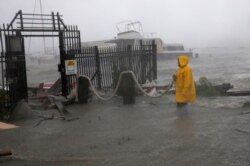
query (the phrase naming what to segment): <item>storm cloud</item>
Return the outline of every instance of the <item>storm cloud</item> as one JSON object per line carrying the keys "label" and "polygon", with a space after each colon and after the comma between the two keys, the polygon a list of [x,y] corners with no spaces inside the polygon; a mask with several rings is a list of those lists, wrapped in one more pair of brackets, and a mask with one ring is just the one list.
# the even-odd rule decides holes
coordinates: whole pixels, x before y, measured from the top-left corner
{"label": "storm cloud", "polygon": [[[187,47],[208,47],[221,46],[250,47],[250,0],[244,0],[170,0],[84,0],[42,0],[42,9],[43,13],[58,12],[63,15],[64,22],[68,25],[77,25],[81,32],[82,41],[90,41],[108,39],[114,38],[118,32],[115,25],[119,22],[126,20],[137,21],[141,21],[144,32],[152,32],[156,33],[156,37],[162,38],[165,43],[182,43]],[[19,9],[26,13],[40,13],[39,0],[0,0],[0,24],[9,23]]]}

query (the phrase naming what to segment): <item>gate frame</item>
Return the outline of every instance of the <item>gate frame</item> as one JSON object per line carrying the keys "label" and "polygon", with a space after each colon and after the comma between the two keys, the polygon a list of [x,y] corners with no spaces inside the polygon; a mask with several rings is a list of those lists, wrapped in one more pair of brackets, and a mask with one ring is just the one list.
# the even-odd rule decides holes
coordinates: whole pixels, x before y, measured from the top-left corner
{"label": "gate frame", "polygon": [[[73,89],[76,85],[77,74],[70,75],[66,75],[65,66],[65,60],[77,59],[75,58],[81,54],[87,54],[90,52],[83,52],[81,46],[81,37],[80,32],[76,26],[66,26],[63,22],[61,17],[62,17],[59,13],[55,14],[53,12],[50,14],[25,14],[20,10],[19,10],[9,25],[8,23],[6,28],[4,23],[3,26],[3,30],[0,26],[0,34],[1,50],[0,55],[2,66],[2,80],[4,83],[4,78],[7,86],[9,86],[8,81],[7,83],[8,78],[5,78],[4,73],[3,60],[7,57],[4,49],[5,44],[4,46],[3,41],[6,36],[6,32],[23,37],[59,37],[60,64],[58,64],[58,71],[61,75],[61,80],[62,84],[61,88],[62,95],[66,97],[71,89]],[[97,46],[94,49],[95,65],[96,63],[95,74],[91,77],[91,81],[96,78],[98,81],[98,88],[101,88],[101,84],[102,80],[100,62],[99,50]],[[149,51],[152,51],[152,61],[149,62],[152,68],[148,69],[153,71],[148,74],[153,74],[153,79],[157,78],[156,50],[156,46],[153,40],[152,49]],[[10,103],[14,104],[20,101],[20,99],[16,100],[10,99]],[[130,46],[127,51],[132,51]],[[16,23],[18,26],[13,27]],[[129,53],[129,57],[133,54]],[[3,84],[2,90],[4,90],[4,86]],[[26,86],[27,84],[27,77],[26,79]],[[40,20],[42,22],[36,22]],[[2,33],[4,34],[2,37]],[[6,61],[5,66],[6,68]],[[26,66],[25,71],[26,73]]]}
{"label": "gate frame", "polygon": [[[7,45],[6,40],[8,34],[12,34],[12,36],[19,36],[23,38],[26,37],[58,37],[59,39],[60,64],[58,64],[58,70],[61,74],[62,86],[62,95],[65,96],[68,94],[66,86],[67,84],[67,80],[65,72],[65,67],[64,62],[67,57],[66,50],[67,52],[68,46],[64,44],[67,43],[66,38],[63,34],[68,31],[68,34],[73,35],[70,33],[78,33],[78,42],[81,43],[80,36],[80,31],[75,27],[74,31],[69,31],[68,27],[64,23],[58,11],[55,15],[53,11],[51,14],[26,14],[19,10],[14,17],[10,23],[6,27],[4,23],[2,29],[0,25],[0,54],[2,74],[2,91],[7,91],[7,98],[3,102],[4,106],[8,105],[12,106],[10,110],[13,110],[13,107],[22,99],[18,98],[10,98],[9,89],[9,85],[10,85],[8,81],[9,77],[4,73],[6,69],[7,61],[6,63],[6,58],[8,58],[6,46]],[[26,87],[28,87],[27,82],[27,76],[25,79]],[[25,65],[25,75],[27,70]],[[23,60],[26,64],[26,59]],[[27,101],[28,96],[25,97]],[[24,53],[24,57],[25,59],[25,51]],[[5,86],[8,88],[5,90]]]}

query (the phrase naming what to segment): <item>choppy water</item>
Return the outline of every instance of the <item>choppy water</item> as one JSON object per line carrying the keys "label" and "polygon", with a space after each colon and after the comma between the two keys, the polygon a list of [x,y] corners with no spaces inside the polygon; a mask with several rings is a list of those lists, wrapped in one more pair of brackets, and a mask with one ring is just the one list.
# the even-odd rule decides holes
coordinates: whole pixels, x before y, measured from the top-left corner
{"label": "choppy water", "polygon": [[[213,84],[230,83],[234,86],[235,89],[244,90],[250,90],[250,48],[246,49],[235,48],[231,49],[221,48],[211,48],[207,49],[198,49],[194,52],[199,54],[199,58],[190,58],[190,65],[193,70],[193,74],[196,81],[198,81],[200,77],[206,76]],[[27,68],[28,82],[29,86],[38,86],[39,83],[44,82],[53,82],[57,80],[60,76],[57,70],[57,65],[59,61],[55,59],[47,63],[43,63],[39,64],[36,62],[27,62]],[[202,106],[208,107],[223,108],[238,108],[242,106],[245,102],[250,101],[250,96],[240,97],[232,97],[228,96],[224,97],[218,96],[220,97],[199,97],[195,104]],[[177,62],[175,58],[170,60],[162,60],[158,61],[158,80],[157,80],[159,84],[168,84],[171,82],[172,76],[176,71],[177,67]]]}
{"label": "choppy water", "polygon": [[38,87],[40,83],[45,82],[55,82],[60,76],[58,69],[59,59],[54,58],[44,61],[45,62],[41,61],[40,63],[36,60],[32,61],[28,58],[26,58],[27,62],[26,61],[27,70],[27,74],[28,86],[31,87]]}
{"label": "choppy water", "polygon": [[[206,49],[195,50],[195,52],[199,53],[199,58],[190,58],[190,65],[193,70],[193,74],[196,81],[198,81],[200,77],[207,77],[213,84],[230,83],[234,86],[235,89],[242,90],[250,90],[250,48],[236,48],[232,49],[220,48],[212,48]],[[204,97],[200,97],[195,104],[208,107],[223,108],[237,108],[241,107],[245,102],[250,101],[250,96],[240,97],[232,97],[228,96],[222,97],[219,96],[210,98]],[[172,60],[160,61],[158,63],[158,81],[162,84],[166,84],[170,82],[172,74],[176,71],[177,67],[177,63],[176,58]]]}

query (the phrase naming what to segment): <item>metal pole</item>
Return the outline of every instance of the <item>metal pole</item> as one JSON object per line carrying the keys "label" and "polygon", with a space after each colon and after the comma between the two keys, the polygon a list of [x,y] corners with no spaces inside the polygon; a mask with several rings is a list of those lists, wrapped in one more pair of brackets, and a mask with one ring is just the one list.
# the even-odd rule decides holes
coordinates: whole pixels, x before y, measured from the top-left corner
{"label": "metal pole", "polygon": [[[20,10],[20,16],[21,28],[21,29],[25,28],[23,26],[23,21],[22,10]],[[12,25],[12,24],[11,23],[11,25]]]}
{"label": "metal pole", "polygon": [[98,84],[98,88],[101,89],[101,79],[100,64],[100,60],[99,51],[97,46],[95,46],[95,50],[96,60],[97,76]]}
{"label": "metal pole", "polygon": [[152,52],[153,58],[152,56],[153,64],[153,78],[154,80],[157,79],[157,47],[155,43],[155,40],[153,40],[152,45]]}
{"label": "metal pole", "polygon": [[68,93],[67,92],[67,80],[65,70],[65,59],[66,53],[64,49],[63,31],[60,31],[59,34],[59,41],[60,57],[60,61],[59,70],[61,74],[62,91],[62,95],[66,97]]}
{"label": "metal pole", "polygon": [[0,35],[1,49],[0,58],[1,56],[1,66],[2,72],[1,70],[2,74],[1,72],[2,76],[2,89],[4,90],[5,85],[4,82],[4,71],[3,73],[4,69],[3,64],[4,66],[3,62],[4,63],[3,59],[4,57],[4,48],[3,44],[2,31],[0,26]]}

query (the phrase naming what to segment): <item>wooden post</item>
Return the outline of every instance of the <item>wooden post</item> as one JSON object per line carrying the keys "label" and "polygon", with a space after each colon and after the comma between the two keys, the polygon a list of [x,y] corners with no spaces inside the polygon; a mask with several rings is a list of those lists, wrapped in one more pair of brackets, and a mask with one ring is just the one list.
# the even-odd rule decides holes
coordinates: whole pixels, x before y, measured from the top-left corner
{"label": "wooden post", "polygon": [[78,80],[78,85],[77,92],[78,98],[78,102],[82,104],[86,104],[88,103],[89,93],[89,84],[90,86],[88,79],[84,77],[79,77]]}
{"label": "wooden post", "polygon": [[128,104],[135,104],[135,87],[133,78],[131,74],[129,73],[125,73],[124,75],[123,73],[122,82],[122,88],[123,100],[123,104],[127,105]]}

